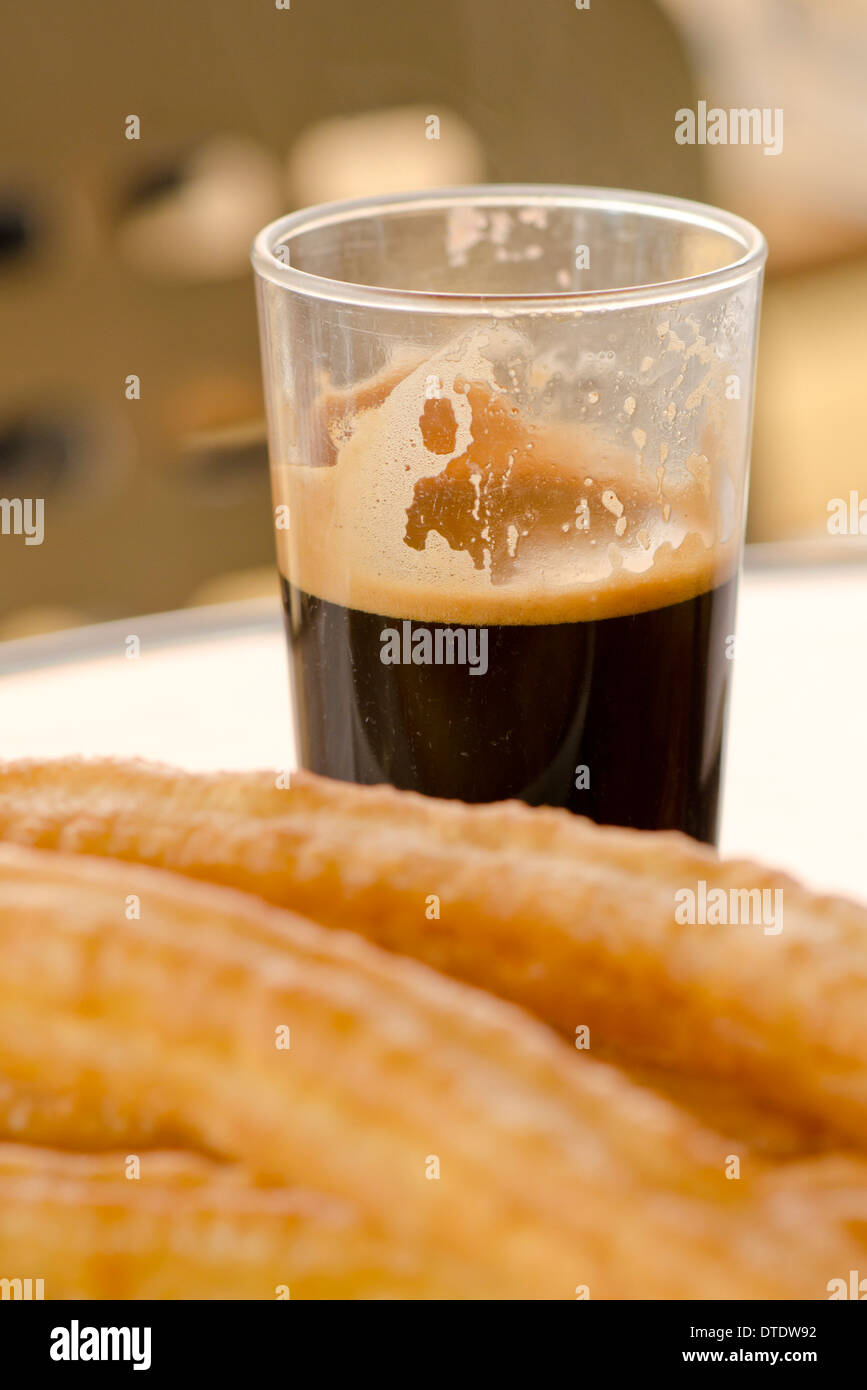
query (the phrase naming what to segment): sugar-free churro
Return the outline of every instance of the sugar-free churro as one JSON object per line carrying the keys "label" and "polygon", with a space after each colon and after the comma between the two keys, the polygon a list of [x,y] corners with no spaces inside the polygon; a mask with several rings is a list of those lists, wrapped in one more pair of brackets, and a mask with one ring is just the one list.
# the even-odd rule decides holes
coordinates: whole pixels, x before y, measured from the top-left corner
{"label": "sugar-free churro", "polygon": [[[114,1153],[170,1147],[239,1165],[260,1195],[290,1189],[319,1195],[289,1203],[272,1228],[257,1215],[251,1229],[262,1232],[261,1256],[241,1282],[248,1292],[287,1266],[282,1282],[327,1279],[335,1228],[327,1223],[330,1202],[344,1223],[342,1255],[334,1281],[343,1296],[574,1298],[585,1286],[593,1297],[823,1297],[827,1280],[863,1254],[851,1229],[864,1217],[864,1168],[851,1163],[829,1202],[821,1161],[778,1175],[750,1158],[738,1182],[726,1177],[726,1145],[675,1108],[563,1042],[523,1012],[351,935],[319,927],[246,896],[135,865],[91,860],[0,846],[0,1072],[20,1097],[29,1096],[41,1143],[80,1148],[108,1114]],[[153,1287],[153,1253],[168,1250],[169,1215],[149,1229],[136,1218],[156,1193],[188,1185],[185,1200],[195,1210],[203,1190],[174,1176],[151,1191],[145,1182],[126,1182],[118,1220],[120,1232],[141,1233],[142,1261],[123,1263],[127,1294]],[[50,1204],[37,1181],[33,1200],[15,1203],[21,1217],[0,1240],[0,1258],[24,1258],[31,1227],[36,1249],[44,1249]],[[109,1221],[96,1193],[80,1219],[64,1214],[56,1238],[102,1251]],[[72,1099],[67,1110],[39,1111],[51,1094]],[[225,1175],[230,1214],[245,1196]],[[191,1256],[189,1280],[204,1279],[200,1249]],[[73,1186],[86,1180],[72,1161],[66,1174]],[[15,1137],[29,1143],[27,1117]]]}
{"label": "sugar-free churro", "polygon": [[[746,862],[726,862],[682,836],[603,829],[564,813],[507,804],[471,808],[380,788],[361,788],[294,773],[288,791],[267,774],[191,775],[139,764],[70,762],[9,764],[0,775],[0,836],[24,843],[147,862],[251,891],[331,926],[341,926],[518,1003],[571,1038],[586,1025],[593,1051],[652,1076],[655,1085],[698,1100],[700,1113],[714,1115],[714,1087],[720,1087],[723,1128],[755,1135],[762,1111],[770,1112],[771,1148],[796,1151],[831,1143],[867,1145],[867,909],[809,893],[789,879]],[[784,920],[778,934],[754,925],[692,925],[676,920],[676,895],[705,890],[782,892]]]}

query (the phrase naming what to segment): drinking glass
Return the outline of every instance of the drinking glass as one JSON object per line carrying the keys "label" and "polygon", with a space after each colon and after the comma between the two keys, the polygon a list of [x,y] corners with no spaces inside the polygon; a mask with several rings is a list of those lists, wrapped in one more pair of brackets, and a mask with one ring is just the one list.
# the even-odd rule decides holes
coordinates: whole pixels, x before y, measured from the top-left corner
{"label": "drinking glass", "polygon": [[278,559],[284,599],[297,751],[302,766],[350,782],[381,782],[472,802],[511,797],[565,807],[611,824],[680,829],[709,842],[716,838],[737,583],[745,516],[757,323],[766,246],[760,232],[736,216],[699,204],[641,193],[551,186],[465,187],[340,203],[299,211],[264,228],[254,246]]}

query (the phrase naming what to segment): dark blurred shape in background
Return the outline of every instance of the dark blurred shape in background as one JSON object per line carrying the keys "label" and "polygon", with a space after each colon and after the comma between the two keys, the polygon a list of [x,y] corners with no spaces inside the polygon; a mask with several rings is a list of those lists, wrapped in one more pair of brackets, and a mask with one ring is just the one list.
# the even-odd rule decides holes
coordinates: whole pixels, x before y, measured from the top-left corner
{"label": "dark blurred shape in background", "polygon": [[[864,71],[867,19],[863,7],[752,0],[711,8],[695,0],[624,0],[579,11],[570,0],[440,0],[430,7],[399,0],[293,0],[291,10],[233,0],[154,0],[140,7],[84,0],[68,8],[35,0],[6,14],[0,162],[0,495],[45,497],[45,544],[25,547],[22,536],[0,536],[0,637],[259,592],[274,585],[271,524],[249,244],[259,226],[294,207],[340,197],[478,181],[602,184],[720,201],[763,225],[773,244],[760,382],[751,538],[826,537],[826,499],[867,483],[860,442],[867,291],[867,121],[862,90],[839,76]],[[701,100],[723,105],[785,107],[784,154],[768,159],[761,149],[678,145],[674,113]],[[441,139],[425,140],[425,116],[440,118]],[[130,115],[141,121],[140,140],[124,136]]]}

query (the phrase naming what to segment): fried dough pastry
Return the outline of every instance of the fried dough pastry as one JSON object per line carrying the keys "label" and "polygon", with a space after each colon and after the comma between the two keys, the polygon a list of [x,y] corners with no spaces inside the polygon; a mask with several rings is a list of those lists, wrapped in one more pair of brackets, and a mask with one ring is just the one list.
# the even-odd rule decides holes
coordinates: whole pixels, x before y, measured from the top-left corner
{"label": "fried dough pastry", "polygon": [[[0,837],[23,843],[144,862],[247,890],[330,926],[344,927],[519,1004],[569,1037],[586,1024],[594,1053],[636,1070],[731,1134],[778,1153],[800,1152],[835,1144],[867,1145],[867,909],[840,900],[815,896],[781,875],[742,861],[721,862],[713,852],[677,834],[601,828],[568,813],[509,804],[469,807],[378,787],[357,787],[298,773],[285,791],[267,774],[194,775],[136,763],[64,761],[10,764],[0,771]],[[754,926],[689,926],[675,921],[675,892],[704,880],[710,890],[783,889],[784,930],[773,936]],[[427,911],[433,895],[439,902],[437,918]]]}
{"label": "fried dough pastry", "polygon": [[[21,1096],[39,1090],[72,1100],[50,1142],[74,1148],[110,1114],[113,1147],[179,1147],[238,1164],[261,1189],[310,1189],[347,1207],[362,1235],[348,1247],[336,1281],[369,1239],[368,1257],[345,1274],[344,1289],[375,1287],[378,1296],[477,1298],[571,1298],[584,1285],[593,1297],[823,1297],[826,1281],[865,1253],[854,1236],[867,1188],[862,1167],[851,1168],[851,1199],[829,1206],[818,1168],[778,1180],[758,1163],[746,1162],[739,1182],[726,1179],[724,1144],[673,1107],[566,1044],[523,1012],[349,934],[322,928],[252,898],[137,865],[91,860],[4,845],[0,847],[0,1071]],[[321,1249],[316,1210],[302,1236],[315,1247],[295,1269],[295,1227],[276,1224],[285,1284],[329,1265],[331,1233]],[[131,1213],[148,1187],[130,1182],[120,1219],[133,1232],[142,1230]],[[45,1210],[40,1197],[20,1206],[44,1244]],[[75,1232],[98,1254],[106,1227],[102,1219]],[[148,1286],[149,1254],[141,1271],[123,1265],[131,1289]],[[15,1256],[24,1257],[28,1233],[13,1225]],[[262,1280],[271,1280],[275,1266],[262,1254]],[[41,1116],[41,1137],[49,1143],[50,1121]],[[128,920],[129,903],[139,904],[140,917]]]}
{"label": "fried dough pastry", "polygon": [[190,1153],[146,1151],[140,1155],[141,1177],[126,1178],[127,1154],[87,1155],[0,1143],[0,1255],[3,1271],[42,1279],[47,1299],[240,1299],[377,1297],[390,1258],[387,1246],[366,1232],[350,1205],[314,1192],[255,1187],[243,1171]]}

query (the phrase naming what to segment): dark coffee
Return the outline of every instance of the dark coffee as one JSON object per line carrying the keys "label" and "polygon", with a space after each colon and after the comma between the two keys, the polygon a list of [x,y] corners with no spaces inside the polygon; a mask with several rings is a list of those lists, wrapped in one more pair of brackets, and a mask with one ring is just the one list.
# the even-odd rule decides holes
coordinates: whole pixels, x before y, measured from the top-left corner
{"label": "dark coffee", "polygon": [[[458,624],[407,622],[354,609],[309,594],[282,580],[290,651],[299,763],[319,773],[359,783],[387,782],[428,794],[478,802],[510,797],[568,808],[601,822],[654,829],[676,828],[711,843],[716,837],[729,668],[725,639],[734,628],[735,578],[696,596],[637,613],[581,621],[486,626],[483,673],[479,642],[462,653],[454,638]],[[399,656],[386,665],[382,652],[397,640]]]}

